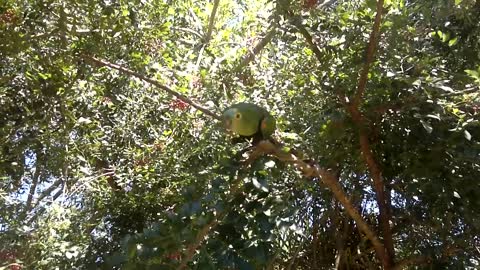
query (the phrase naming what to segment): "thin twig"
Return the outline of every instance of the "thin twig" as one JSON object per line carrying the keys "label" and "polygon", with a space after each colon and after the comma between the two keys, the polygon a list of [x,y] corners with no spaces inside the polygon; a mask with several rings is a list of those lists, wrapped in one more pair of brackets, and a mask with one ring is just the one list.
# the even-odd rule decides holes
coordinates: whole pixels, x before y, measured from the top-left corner
{"label": "thin twig", "polygon": [[480,88],[476,86],[464,90],[458,91],[453,92],[440,95],[440,97],[447,97],[460,95],[473,93],[478,92],[480,92]]}
{"label": "thin twig", "polygon": [[186,32],[190,33],[198,37],[198,38],[202,38],[202,35],[198,32],[192,29],[188,28],[177,27],[173,27],[172,29]]}
{"label": "thin twig", "polygon": [[313,38],[305,27],[299,22],[298,23],[294,23],[295,25],[299,30],[299,31],[304,37],[311,50],[313,51],[317,59],[320,63],[321,64],[324,62],[321,51],[319,50],[318,46],[314,43]]}
{"label": "thin twig", "polygon": [[136,77],[157,87],[172,95],[195,108],[200,111],[218,120],[222,120],[220,116],[212,112],[208,109],[202,106],[197,104],[188,98],[184,95],[179,93],[164,85],[157,81],[147,77],[137,72],[131,70],[122,66],[115,64],[84,54],[79,57],[92,62],[100,66],[106,66],[114,69],[126,74]]}
{"label": "thin twig", "polygon": [[255,56],[259,54],[264,47],[268,44],[269,44],[275,35],[277,30],[275,26],[272,26],[271,30],[270,30],[254,48],[254,49],[250,51],[245,55],[240,63],[234,70],[238,73],[240,71],[252,61],[254,60]]}

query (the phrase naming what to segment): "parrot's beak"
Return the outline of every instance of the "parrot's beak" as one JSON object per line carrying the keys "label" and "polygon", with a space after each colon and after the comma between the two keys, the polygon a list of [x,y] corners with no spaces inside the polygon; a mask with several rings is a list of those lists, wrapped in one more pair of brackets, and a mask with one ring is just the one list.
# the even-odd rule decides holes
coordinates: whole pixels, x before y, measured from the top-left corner
{"label": "parrot's beak", "polygon": [[231,128],[231,120],[227,119],[224,120],[224,125],[227,130],[230,130]]}

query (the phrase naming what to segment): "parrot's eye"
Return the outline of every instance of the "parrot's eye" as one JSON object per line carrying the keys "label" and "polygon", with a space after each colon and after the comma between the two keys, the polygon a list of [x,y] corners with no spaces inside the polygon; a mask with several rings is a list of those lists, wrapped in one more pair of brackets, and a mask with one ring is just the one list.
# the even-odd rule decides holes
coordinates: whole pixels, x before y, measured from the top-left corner
{"label": "parrot's eye", "polygon": [[241,114],[240,113],[236,113],[235,116],[236,119],[240,119],[241,118]]}

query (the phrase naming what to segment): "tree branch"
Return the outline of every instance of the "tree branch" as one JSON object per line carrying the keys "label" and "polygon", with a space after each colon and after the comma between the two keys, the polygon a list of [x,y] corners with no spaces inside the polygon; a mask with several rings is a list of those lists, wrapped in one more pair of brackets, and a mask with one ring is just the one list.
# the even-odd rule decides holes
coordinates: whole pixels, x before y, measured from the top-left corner
{"label": "tree branch", "polygon": [[[307,163],[291,153],[283,151],[279,144],[274,144],[267,139],[258,143],[244,163],[246,165],[248,165],[261,155],[269,154],[284,162],[291,163],[296,169],[300,170],[305,177],[312,177],[321,179],[324,184],[331,190],[335,197],[342,205],[350,216],[356,223],[360,231],[364,233],[371,242],[380,261],[384,261],[386,257],[385,249],[373,230],[369,226],[349,200],[338,180],[336,176],[333,172],[320,168],[319,165],[312,162]],[[224,216],[225,211],[217,216],[214,220],[209,223],[202,228],[197,235],[194,242],[187,247],[187,251],[180,265],[176,270],[183,270],[192,259],[197,249],[201,244],[210,230],[214,228]],[[238,190],[238,184],[233,183],[230,193],[235,194]]]}
{"label": "tree branch", "polygon": [[374,23],[372,31],[370,35],[369,42],[366,52],[366,60],[360,75],[356,95],[353,101],[354,106],[359,106],[362,98],[365,91],[368,78],[369,69],[372,62],[373,62],[375,50],[378,43],[379,34],[380,30],[380,26],[382,15],[384,0],[378,0],[376,7],[376,14]]}
{"label": "tree branch", "polygon": [[[216,216],[215,215],[214,219],[202,227],[197,234],[194,242],[188,245],[186,251],[185,255],[182,259],[180,265],[175,269],[182,270],[186,268],[188,263],[194,258],[195,252],[202,243],[210,231],[218,225],[221,220],[225,217],[226,213],[230,210],[233,205],[229,204],[226,209],[225,209]],[[240,190],[241,184],[240,186],[241,181],[244,177],[239,173],[236,178],[231,184],[231,187],[229,191],[230,196],[234,197]]]}
{"label": "tree branch", "polygon": [[119,71],[126,74],[136,77],[157,87],[163,90],[169,94],[174,96],[205,114],[210,116],[218,120],[222,120],[220,116],[212,112],[208,109],[202,106],[197,104],[188,98],[184,95],[179,93],[164,85],[157,81],[147,77],[137,72],[131,70],[122,66],[111,63],[104,60],[99,59],[92,56],[82,54],[80,57],[93,63],[98,66],[106,66]]}
{"label": "tree branch", "polygon": [[239,65],[235,68],[235,72],[238,72],[246,66],[252,61],[253,61],[255,57],[272,39],[275,36],[276,32],[276,27],[272,26],[271,30],[265,35],[259,43],[255,46],[253,50],[249,51],[243,58]]}
{"label": "tree branch", "polygon": [[380,214],[379,217],[385,244],[387,251],[387,255],[383,263],[385,268],[389,268],[393,265],[394,257],[394,251],[392,234],[390,224],[390,217],[389,212],[390,205],[387,205],[384,182],[381,171],[376,161],[372,150],[370,144],[368,136],[365,131],[364,126],[365,120],[358,108],[351,104],[348,108],[353,121],[357,126],[359,130],[359,141],[361,153],[371,175],[378,205]]}
{"label": "tree branch", "polygon": [[384,0],[378,0],[376,7],[376,14],[373,28],[370,34],[369,43],[366,52],[366,60],[360,75],[356,94],[351,104],[346,104],[347,109],[353,121],[359,129],[359,141],[361,154],[367,165],[369,171],[373,180],[373,184],[380,213],[379,217],[386,249],[386,254],[382,259],[382,263],[385,269],[389,269],[393,266],[394,260],[394,248],[392,234],[390,226],[390,205],[387,205],[387,199],[385,193],[385,187],[381,171],[374,157],[367,134],[364,127],[366,122],[364,117],[360,111],[360,103],[366,88],[370,66],[374,59],[374,55],[378,40]]}
{"label": "tree branch", "polygon": [[416,264],[414,265],[420,265],[427,264],[431,262],[431,258],[427,256],[417,256],[419,257],[414,257],[403,260],[397,263],[392,270],[400,270],[404,269],[410,265]]}
{"label": "tree branch", "polygon": [[[51,192],[60,185],[64,183],[63,182],[61,179],[59,179],[51,185],[48,189],[43,192],[42,193],[36,203],[37,206],[43,198],[44,198],[49,195],[50,195]],[[42,208],[31,216],[27,222],[27,224],[31,224],[36,218],[45,212],[46,208]],[[62,188],[59,190],[53,195],[52,200],[53,201],[55,201],[62,193],[63,195],[63,188]]]}
{"label": "tree branch", "polygon": [[194,242],[190,244],[187,248],[187,249],[186,253],[177,269],[178,270],[182,270],[186,268],[188,263],[192,260],[194,256],[197,249],[201,244],[210,231],[218,225],[218,220],[219,220],[225,215],[221,214],[220,217],[216,217],[215,219],[204,226],[197,234]]}
{"label": "tree branch", "polygon": [[172,27],[172,29],[186,32],[190,33],[196,36],[201,39],[202,37],[202,35],[196,31],[192,29],[188,28],[178,27]]}
{"label": "tree branch", "polygon": [[[386,255],[383,246],[375,245],[375,249],[379,258],[386,269],[390,267],[393,263],[394,253],[392,234],[389,222],[390,218],[389,209],[386,203],[383,180],[379,169],[373,157],[369,143],[368,138],[363,131],[360,131],[360,142],[362,154],[368,166],[374,180],[374,185],[377,196],[377,201],[380,211],[380,221],[382,225],[382,229],[387,251]],[[374,53],[381,19],[381,12],[383,8],[383,0],[377,1],[377,12],[375,20],[374,27],[370,36],[370,41],[367,50],[367,58],[360,77],[357,94],[351,107],[354,109],[351,113],[352,117],[357,119],[356,123],[360,128],[363,121],[363,117],[358,109],[358,105],[365,90],[368,74],[370,64],[373,60]],[[314,53],[318,61],[321,63],[323,62],[322,54],[318,48],[314,43],[312,37],[305,27],[300,23],[294,23],[304,37],[307,43]],[[358,220],[354,218],[355,213],[350,213],[346,208],[350,215],[357,223],[360,229],[365,232]],[[334,193],[337,196],[342,196],[343,190],[338,191],[338,195]],[[350,203],[348,200],[341,203],[346,207],[345,203]],[[344,101],[341,97],[341,101],[348,106]]]}
{"label": "tree branch", "polygon": [[213,28],[215,20],[216,13],[219,5],[220,0],[214,0],[214,4],[211,15],[210,15],[208,28],[207,32],[205,36],[205,44],[206,44],[210,41]]}
{"label": "tree branch", "polygon": [[37,158],[35,170],[35,172],[32,179],[32,183],[30,187],[29,192],[26,203],[26,207],[25,214],[27,214],[32,208],[32,203],[34,194],[35,196],[37,186],[38,184],[41,173],[41,166],[39,165],[39,161],[37,156]]}
{"label": "tree branch", "polygon": [[324,60],[323,59],[322,54],[317,45],[313,42],[313,38],[305,27],[299,21],[298,23],[294,23],[294,25],[298,28],[300,33],[302,34],[310,48],[314,53],[318,61],[322,64]]}
{"label": "tree branch", "polygon": [[321,168],[319,165],[312,162],[310,164],[298,158],[294,155],[281,150],[281,146],[275,145],[268,141],[261,141],[257,147],[264,153],[270,154],[282,161],[290,163],[306,177],[313,177],[321,179],[324,184],[331,190],[335,197],[342,205],[350,216],[356,223],[359,228],[367,237],[372,243],[378,257],[382,261],[384,261],[386,256],[384,247],[374,232],[358,212],[354,206],[349,200],[338,180],[335,174],[331,171]]}
{"label": "tree branch", "polygon": [[475,86],[464,90],[452,92],[450,93],[442,94],[438,97],[447,97],[461,95],[473,93],[480,91],[479,87]]}

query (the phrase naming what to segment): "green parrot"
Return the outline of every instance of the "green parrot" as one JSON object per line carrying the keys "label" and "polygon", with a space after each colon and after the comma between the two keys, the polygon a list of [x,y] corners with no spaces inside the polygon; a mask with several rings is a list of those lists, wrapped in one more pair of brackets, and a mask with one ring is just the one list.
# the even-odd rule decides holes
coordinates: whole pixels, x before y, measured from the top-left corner
{"label": "green parrot", "polygon": [[270,139],[270,136],[274,133],[276,126],[275,120],[267,110],[257,105],[250,103],[237,103],[225,109],[222,115],[222,121],[225,128],[241,136],[241,138],[249,139],[253,139],[252,143],[255,144],[262,140]]}

